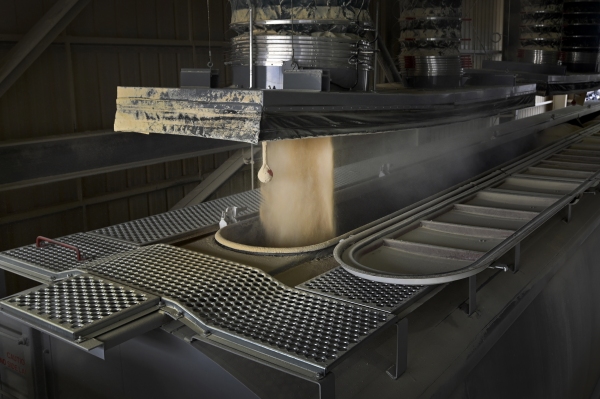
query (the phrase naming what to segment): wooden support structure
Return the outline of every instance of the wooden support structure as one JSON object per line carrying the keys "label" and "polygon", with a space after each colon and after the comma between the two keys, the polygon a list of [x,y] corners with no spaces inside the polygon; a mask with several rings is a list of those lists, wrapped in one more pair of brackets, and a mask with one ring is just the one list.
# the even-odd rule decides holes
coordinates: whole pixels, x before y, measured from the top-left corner
{"label": "wooden support structure", "polygon": [[55,4],[11,50],[0,64],[0,97],[4,95],[8,90],[16,81],[34,62],[79,13],[83,10],[90,0],[59,0]]}

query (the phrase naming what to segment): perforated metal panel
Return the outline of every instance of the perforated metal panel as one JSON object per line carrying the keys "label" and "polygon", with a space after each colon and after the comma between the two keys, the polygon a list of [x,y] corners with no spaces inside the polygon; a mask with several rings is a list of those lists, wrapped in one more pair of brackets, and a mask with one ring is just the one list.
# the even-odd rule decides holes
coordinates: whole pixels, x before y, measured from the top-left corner
{"label": "perforated metal panel", "polygon": [[205,228],[218,225],[222,213],[226,208],[235,206],[240,207],[247,207],[247,210],[239,213],[240,216],[255,213],[259,211],[261,199],[259,190],[255,190],[208,202],[191,207],[156,215],[126,223],[97,230],[91,233],[111,237],[141,245],[146,245],[163,241],[188,233]]}
{"label": "perforated metal panel", "polygon": [[140,249],[126,256],[95,265],[90,271],[100,276],[114,280],[160,296],[179,305],[189,318],[205,330],[241,341],[255,349],[286,360],[322,368],[336,361],[355,345],[392,320],[392,316],[387,313],[318,296],[284,286],[260,270],[225,260],[165,245],[159,245]]}
{"label": "perforated metal panel", "polygon": [[57,241],[77,247],[81,252],[84,259],[78,262],[75,251],[54,244],[46,243],[39,249],[34,245],[25,246],[0,253],[0,261],[9,265],[23,268],[46,275],[53,275],[82,268],[94,261],[116,254],[133,250],[139,247],[138,245],[83,233],[76,234],[56,239]]}
{"label": "perforated metal panel", "polygon": [[392,313],[396,313],[425,291],[429,287],[423,286],[406,286],[374,282],[357,277],[345,271],[342,267],[338,267],[298,286],[296,288],[316,294],[322,295]]}
{"label": "perforated metal panel", "polygon": [[158,304],[158,297],[88,275],[81,275],[57,283],[35,288],[31,290],[0,301],[2,311],[16,315],[39,327],[54,332],[71,339],[75,339],[86,336],[104,327]]}

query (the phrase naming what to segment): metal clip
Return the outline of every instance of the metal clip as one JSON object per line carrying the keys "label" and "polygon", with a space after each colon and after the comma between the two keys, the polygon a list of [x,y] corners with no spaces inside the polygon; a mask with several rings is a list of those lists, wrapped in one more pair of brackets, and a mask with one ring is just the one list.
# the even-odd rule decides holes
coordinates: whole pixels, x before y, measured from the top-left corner
{"label": "metal clip", "polygon": [[489,267],[489,269],[500,270],[504,272],[508,272],[509,271],[509,267],[505,265],[493,265]]}
{"label": "metal clip", "polygon": [[228,207],[223,213],[222,211],[221,220],[219,224],[220,228],[223,228],[231,224],[238,223],[238,213],[246,211],[249,208],[245,207],[237,207]]}

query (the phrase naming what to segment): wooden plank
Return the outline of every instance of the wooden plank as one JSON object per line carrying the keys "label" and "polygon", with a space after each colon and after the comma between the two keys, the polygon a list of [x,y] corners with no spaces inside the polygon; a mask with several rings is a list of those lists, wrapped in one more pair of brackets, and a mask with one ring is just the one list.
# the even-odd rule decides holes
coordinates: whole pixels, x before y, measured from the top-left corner
{"label": "wooden plank", "polygon": [[109,210],[108,203],[102,203],[100,204],[91,205],[86,207],[87,221],[87,225],[88,231],[99,229],[111,225],[109,217]]}
{"label": "wooden plank", "polygon": [[[160,191],[156,191],[148,194],[148,211],[149,215],[154,215],[166,212],[168,210],[167,205],[166,193],[165,189]],[[194,186],[197,184],[193,184]]]}
{"label": "wooden plank", "polygon": [[145,194],[136,196],[128,198],[129,210],[129,220],[135,220],[149,216],[148,205],[148,196]]}
{"label": "wooden plank", "polygon": [[102,174],[98,175],[94,175],[85,177],[82,180],[82,190],[84,199],[96,197],[107,193],[107,186],[106,175]]}
{"label": "wooden plank", "polygon": [[109,220],[110,225],[114,225],[119,224],[126,222],[130,220],[129,206],[129,202],[127,198],[113,201],[107,203],[108,210]]}
{"label": "wooden plank", "polygon": [[66,31],[69,35],[80,36],[95,36],[95,14],[93,4],[99,1],[106,1],[104,0],[93,0],[88,6],[84,8],[74,20],[70,23],[66,29]]}
{"label": "wooden plank", "polygon": [[128,188],[128,180],[127,171],[123,170],[124,171],[118,171],[105,174],[106,186],[106,193],[113,193],[126,191]]}
{"label": "wooden plank", "polygon": [[157,14],[157,37],[161,39],[177,39],[176,27],[175,10],[175,0],[160,0],[156,2]]}
{"label": "wooden plank", "polygon": [[102,127],[105,129],[113,129],[116,108],[115,100],[117,96],[117,88],[120,83],[120,78],[119,71],[120,67],[119,62],[119,57],[117,53],[109,52],[99,52],[97,55],[98,71],[99,87],[100,101],[101,107],[100,109],[102,121]]}
{"label": "wooden plank", "polygon": [[119,64],[120,86],[137,86],[141,85],[140,66],[140,61],[138,53],[125,52],[119,52],[118,56],[119,60]]}
{"label": "wooden plank", "polygon": [[118,37],[117,29],[115,0],[94,0],[89,8],[93,8],[94,20],[94,29],[95,33],[94,36],[107,37]]}
{"label": "wooden plank", "polygon": [[77,107],[77,124],[80,131],[97,130],[101,130],[103,125],[102,120],[102,114],[97,111],[101,108],[97,58],[96,54],[81,51],[76,47],[74,47],[73,56],[73,64],[75,80],[75,95]]}
{"label": "wooden plank", "polygon": [[127,170],[127,184],[129,188],[144,187],[147,183],[146,167],[140,167]]}
{"label": "wooden plank", "polygon": [[157,25],[157,13],[155,1],[141,0],[135,0],[136,8],[137,22],[138,38],[158,38]]}
{"label": "wooden plank", "polygon": [[115,14],[116,22],[115,26],[117,33],[117,37],[136,38],[138,37],[138,32],[137,23],[138,16],[136,12],[137,9],[135,0],[124,0],[115,2]]}
{"label": "wooden plank", "polygon": [[163,53],[159,55],[160,79],[161,83],[161,87],[176,88],[180,86],[179,80],[180,80],[179,76],[180,70],[178,67],[177,54],[167,54]]}
{"label": "wooden plank", "polygon": [[7,0],[3,1],[0,1],[0,33],[5,34],[9,34],[16,33],[20,30],[17,23],[17,14],[15,4],[15,2],[21,0]]}
{"label": "wooden plank", "polygon": [[7,234],[0,235],[0,251],[34,243],[37,236],[56,237],[63,236],[83,230],[82,221],[82,213],[81,209],[76,209],[58,214],[50,215],[39,218],[17,223],[4,226],[0,231]]}

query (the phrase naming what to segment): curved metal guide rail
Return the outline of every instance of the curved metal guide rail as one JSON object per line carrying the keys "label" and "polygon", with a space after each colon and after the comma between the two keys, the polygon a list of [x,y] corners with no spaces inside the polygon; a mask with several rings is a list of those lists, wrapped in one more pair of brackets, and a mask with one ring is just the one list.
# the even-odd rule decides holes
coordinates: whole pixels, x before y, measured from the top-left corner
{"label": "curved metal guide rail", "polygon": [[157,245],[142,248],[118,258],[94,265],[89,271],[90,273],[161,297],[166,306],[177,309],[181,321],[197,331],[202,338],[252,355],[272,363],[310,375],[325,373],[360,343],[395,320],[395,316],[386,312],[331,299],[287,287],[260,270],[248,266],[166,245]]}
{"label": "curved metal guide rail", "polygon": [[457,190],[454,196],[434,201],[420,213],[403,215],[340,243],[334,252],[335,259],[350,273],[369,280],[387,283],[416,285],[445,283],[473,276],[490,266],[557,213],[577,200],[582,193],[598,184],[600,177],[600,128],[595,125],[563,140],[517,163],[493,173],[479,182]]}

